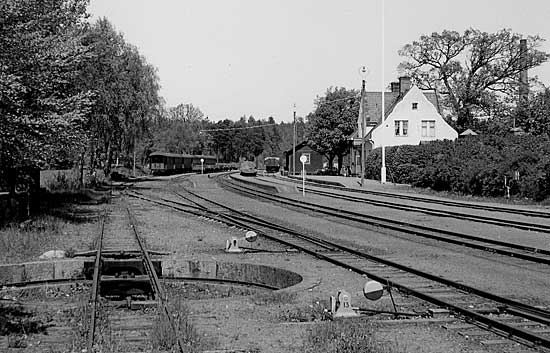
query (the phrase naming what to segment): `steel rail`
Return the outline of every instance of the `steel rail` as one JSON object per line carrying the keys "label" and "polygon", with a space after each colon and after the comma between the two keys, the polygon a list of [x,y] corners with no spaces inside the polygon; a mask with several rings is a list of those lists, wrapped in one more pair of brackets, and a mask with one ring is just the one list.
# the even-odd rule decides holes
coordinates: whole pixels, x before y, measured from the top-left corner
{"label": "steel rail", "polygon": [[[295,247],[311,255],[339,266],[344,267],[358,273],[392,286],[421,299],[451,310],[479,323],[487,325],[487,329],[492,328],[498,331],[490,330],[495,333],[513,338],[524,344],[530,345],[532,343],[550,349],[550,340],[530,332],[492,319],[474,311],[458,306],[391,280],[337,259],[328,254],[324,254],[306,247],[264,233],[263,235],[271,239],[290,246]],[[550,324],[550,312],[486,292],[418,270],[353,249],[328,241],[322,240],[343,251],[363,259],[385,264],[436,282],[509,306],[508,312],[517,316],[539,321],[546,325]],[[238,214],[242,213],[214,201],[206,199],[188,190],[186,191],[218,206],[224,207]],[[308,240],[313,237],[302,234],[300,238]],[[313,238],[318,241],[322,239]],[[267,224],[271,223],[263,221]]]}
{"label": "steel rail", "polygon": [[[273,201],[296,207],[298,204],[302,208],[336,217],[393,230],[398,232],[405,233],[481,250],[517,258],[543,264],[550,264],[550,257],[543,257],[540,255],[550,256],[550,251],[533,247],[491,239],[430,227],[360,213],[352,211],[346,211],[328,206],[322,206],[302,201],[274,195],[260,190],[242,185],[238,185],[224,180],[223,183],[227,186],[246,193],[252,193],[257,196]],[[527,252],[525,253],[489,246],[484,244],[489,244]],[[438,235],[439,234],[454,237],[454,239]],[[482,244],[470,242],[474,241],[482,243]]]}
{"label": "steel rail", "polygon": [[[338,248],[343,251],[353,253],[358,256],[366,257],[377,262],[382,262],[389,266],[395,267],[408,272],[409,267],[381,258],[361,252],[357,252],[357,250],[345,247],[326,240],[313,237],[304,234],[278,225],[267,221],[258,217],[240,212],[215,201],[203,197],[189,190],[185,190],[189,193],[198,198],[216,205],[216,206],[225,208],[242,216],[233,216],[218,214],[224,218],[235,221],[232,223],[247,228],[251,228],[246,222],[276,230],[304,238],[306,236],[308,241],[314,241],[316,245],[323,244],[327,247]],[[519,307],[523,310],[533,312],[538,315],[550,318],[550,312],[530,306],[511,300],[497,296],[487,292],[481,291],[465,285],[441,278],[441,277],[418,271],[416,274],[441,283],[445,285],[490,299],[494,301],[501,301],[501,304],[510,305],[515,307]],[[171,200],[165,200],[172,203],[178,204],[178,202]],[[264,231],[262,235],[269,237]],[[209,209],[203,205],[205,210]],[[168,205],[165,206],[173,207]]]}
{"label": "steel rail", "polygon": [[152,261],[147,249],[145,247],[135,225],[135,219],[129,207],[126,204],[126,209],[130,220],[130,224],[143,256],[143,260],[145,267],[150,279],[151,285],[155,293],[155,295],[160,304],[163,313],[170,326],[173,331],[178,345],[178,349],[181,353],[185,353],[185,347],[179,336],[178,328],[176,327],[166,303],[166,297],[157,275]]}
{"label": "steel rail", "polygon": [[98,237],[97,246],[96,256],[94,264],[94,270],[90,301],[89,302],[91,306],[90,321],[90,326],[88,331],[87,346],[87,352],[93,352],[93,347],[95,339],[96,314],[97,308],[97,301],[99,289],[100,270],[102,253],[102,252],[105,224],[107,216],[107,212],[105,209],[104,213],[103,218],[101,225],[101,229],[100,233]]}
{"label": "steel rail", "polygon": [[[433,215],[441,217],[450,217],[458,219],[468,220],[488,224],[511,227],[524,230],[545,233],[550,233],[550,225],[538,224],[512,220],[507,220],[498,218],[479,215],[469,214],[459,212],[443,210],[436,210],[431,208],[409,205],[405,205],[387,201],[371,200],[354,196],[338,194],[332,192],[309,189],[308,192],[311,193],[324,196],[328,196],[349,201],[355,201],[372,205],[391,208],[401,210],[419,212],[430,215]],[[301,185],[296,187],[301,190]]]}
{"label": "steel rail", "polygon": [[[488,292],[450,280],[418,270],[413,269],[408,266],[402,265],[395,262],[372,255],[326,240],[309,236],[302,233],[291,230],[292,234],[297,235],[325,243],[346,252],[378,262],[418,275],[454,288],[480,296],[500,303],[536,313],[543,316],[550,318],[550,311],[542,310],[526,304],[498,296]],[[251,215],[240,212],[215,201],[207,199],[188,190],[186,191],[204,200],[212,203],[220,207],[223,207],[236,213],[250,218],[260,222],[267,226],[271,225],[272,223]],[[279,230],[280,226],[273,224]]]}
{"label": "steel rail", "polygon": [[[442,200],[410,195],[405,195],[396,193],[350,188],[350,187],[325,184],[312,181],[306,181],[306,184],[329,189],[334,189],[348,192],[366,194],[385,197],[402,199],[428,203],[435,204],[439,204],[443,205],[484,210],[498,212],[517,214],[528,216],[546,218],[550,218],[550,212],[538,211],[534,210],[516,209],[505,207],[476,204],[465,202],[446,200]],[[303,180],[297,180],[291,177],[287,178],[275,177],[277,179],[286,181],[290,181],[297,184],[301,184]]]}
{"label": "steel rail", "polygon": [[[129,194],[129,196],[141,199],[153,203],[200,217],[204,217],[221,222],[230,226],[237,226],[249,230],[255,229],[245,222],[246,221],[261,226],[263,221],[259,218],[249,215],[246,217],[241,217],[233,215],[231,216],[211,210],[204,206],[197,206],[198,210],[200,208],[202,212],[198,212],[190,211],[189,209],[181,208],[182,204],[176,201],[160,197],[157,198],[161,201],[156,200],[134,191],[134,194]],[[270,229],[296,235],[302,234],[294,231],[294,230],[275,224],[270,224]],[[326,250],[334,250],[334,247],[328,245],[321,240],[316,242],[318,246]],[[176,193],[179,197],[185,197],[180,194]],[[264,233],[260,231],[260,235],[264,235]],[[209,216],[205,214],[205,213],[211,214]],[[250,219],[255,219],[255,221],[251,221]],[[313,239],[309,242],[315,242]]]}

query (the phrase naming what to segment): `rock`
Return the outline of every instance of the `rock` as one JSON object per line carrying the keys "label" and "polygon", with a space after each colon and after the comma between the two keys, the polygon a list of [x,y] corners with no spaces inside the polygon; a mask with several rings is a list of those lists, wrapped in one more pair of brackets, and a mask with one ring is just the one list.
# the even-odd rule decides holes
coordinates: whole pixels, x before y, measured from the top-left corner
{"label": "rock", "polygon": [[43,260],[58,259],[65,258],[66,256],[66,252],[63,250],[52,250],[48,251],[39,256],[39,259]]}

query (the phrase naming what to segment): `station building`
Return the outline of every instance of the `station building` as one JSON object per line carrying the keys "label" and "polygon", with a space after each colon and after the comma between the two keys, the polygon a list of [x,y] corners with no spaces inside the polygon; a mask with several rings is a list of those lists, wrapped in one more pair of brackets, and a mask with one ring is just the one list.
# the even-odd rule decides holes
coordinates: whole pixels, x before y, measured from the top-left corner
{"label": "station building", "polygon": [[[302,164],[300,160],[301,155],[306,157],[306,163],[304,163],[304,167],[307,174],[313,174],[323,169],[326,158],[322,154],[318,152],[307,144],[307,141],[303,141],[296,145],[295,149],[295,153],[293,156],[293,150],[292,148],[284,152],[286,161],[285,162],[285,169],[290,173],[294,172],[299,175],[302,171]],[[294,170],[293,168],[293,163],[294,165]]]}
{"label": "station building", "polygon": [[382,120],[382,92],[365,92],[365,132],[362,131],[361,115],[357,121],[357,129],[350,137],[350,151],[347,159],[353,174],[361,174],[361,136],[365,136],[365,149],[367,154],[374,149],[382,146],[411,145],[417,145],[421,143],[436,140],[455,140],[459,135],[443,118],[436,90],[422,90],[413,85],[409,77],[400,77],[398,82],[391,82],[391,91],[383,92],[384,96],[385,116]]}

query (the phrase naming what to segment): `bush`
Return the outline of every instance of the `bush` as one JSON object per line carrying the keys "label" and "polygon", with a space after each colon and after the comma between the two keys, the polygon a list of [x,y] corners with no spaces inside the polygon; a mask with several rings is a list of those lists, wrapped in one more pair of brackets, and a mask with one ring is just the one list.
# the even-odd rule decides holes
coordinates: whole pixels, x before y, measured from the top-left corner
{"label": "bush", "polygon": [[[540,201],[546,199],[550,194],[550,142],[547,136],[508,136],[504,137],[488,135],[450,141],[435,141],[423,145],[394,146],[386,148],[386,163],[389,179],[396,183],[405,183],[417,187],[431,188],[438,191],[449,191],[464,194],[495,197],[502,197],[506,190],[504,182],[506,177],[512,195]],[[381,152],[379,148],[369,154],[366,161],[365,177],[380,180]],[[513,180],[514,173],[519,172],[520,180]]]}

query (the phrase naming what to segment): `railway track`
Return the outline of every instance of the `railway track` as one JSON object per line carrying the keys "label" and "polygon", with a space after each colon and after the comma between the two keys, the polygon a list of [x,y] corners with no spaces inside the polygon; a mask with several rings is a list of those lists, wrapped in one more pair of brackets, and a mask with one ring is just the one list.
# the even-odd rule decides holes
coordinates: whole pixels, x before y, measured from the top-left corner
{"label": "railway track", "polygon": [[152,198],[139,193],[132,196],[174,209],[246,229],[254,229],[262,236],[304,252],[323,260],[378,281],[407,295],[411,295],[426,303],[448,309],[468,322],[462,330],[478,337],[485,344],[512,344],[518,342],[526,346],[550,352],[550,311],[503,297],[460,283],[450,280],[407,266],[323,239],[277,225],[260,218],[232,209],[222,204],[205,198],[189,190],[185,190],[186,195],[176,193],[185,202],[162,198]]}
{"label": "railway track", "polygon": [[158,348],[154,346],[153,336],[158,335],[154,330],[160,326],[168,328],[171,337],[175,337],[176,349],[182,352],[184,348],[166,302],[167,299],[159,279],[159,263],[154,262],[137,229],[135,218],[129,206],[122,200],[123,208],[117,212],[112,211],[103,217],[100,233],[96,241],[96,251],[93,269],[92,287],[89,304],[87,352],[114,351],[140,351]]}
{"label": "railway track", "polygon": [[[360,189],[349,188],[344,186],[339,186],[320,183],[310,181],[306,181],[307,185],[315,186],[320,188],[344,191],[351,193],[378,196],[386,198],[414,201],[422,203],[456,207],[463,209],[471,209],[512,214],[533,217],[546,218],[550,218],[550,212],[498,206],[448,200],[444,200],[404,194],[386,192]],[[290,182],[297,184],[302,184],[302,179],[298,180],[294,178],[272,177],[275,179],[283,181]]]}
{"label": "railway track", "polygon": [[[488,224],[515,228],[530,231],[534,231],[544,233],[550,233],[550,225],[506,219],[475,214],[469,214],[465,213],[440,209],[436,209],[414,205],[408,205],[395,202],[375,200],[371,200],[361,197],[332,192],[313,189],[308,189],[308,192],[318,195],[350,201],[357,202],[401,210],[419,212],[433,216],[444,217],[451,217],[457,219],[466,220]],[[301,190],[301,185],[297,188]],[[541,217],[539,216],[531,216],[534,217]]]}
{"label": "railway track", "polygon": [[345,211],[334,207],[319,205],[309,202],[297,200],[278,195],[274,195],[249,186],[242,185],[225,179],[219,179],[224,185],[236,191],[257,197],[295,207],[339,218],[373,226],[380,227],[404,234],[435,240],[511,257],[536,263],[550,265],[550,250],[537,248],[483,237],[420,225],[403,221],[374,216],[352,211]]}

